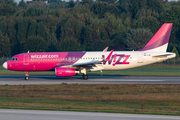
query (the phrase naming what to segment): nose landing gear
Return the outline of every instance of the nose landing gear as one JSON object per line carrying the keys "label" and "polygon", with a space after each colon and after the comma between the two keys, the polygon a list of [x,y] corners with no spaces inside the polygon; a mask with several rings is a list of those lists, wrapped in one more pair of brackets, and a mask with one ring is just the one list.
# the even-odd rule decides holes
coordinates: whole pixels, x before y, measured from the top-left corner
{"label": "nose landing gear", "polygon": [[27,71],[25,75],[26,75],[25,78],[25,80],[29,80],[29,72]]}

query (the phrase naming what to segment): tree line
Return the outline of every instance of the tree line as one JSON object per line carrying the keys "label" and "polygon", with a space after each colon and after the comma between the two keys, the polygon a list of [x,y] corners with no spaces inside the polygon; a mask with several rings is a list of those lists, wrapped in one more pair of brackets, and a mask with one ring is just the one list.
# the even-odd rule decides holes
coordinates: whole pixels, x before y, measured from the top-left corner
{"label": "tree line", "polygon": [[168,51],[172,51],[173,47],[175,47],[179,53],[180,51],[180,1],[176,2],[168,2],[168,0],[118,0],[120,1],[112,0],[96,0],[98,1],[89,0],[75,1],[71,0],[67,2],[59,0],[34,0],[26,2],[23,0],[18,4],[13,0],[0,0],[0,57],[9,57],[19,53],[30,51],[31,52],[42,52],[49,51],[47,52],[64,51],[102,51],[108,45],[110,49],[121,50],[138,50],[144,47],[144,46],[156,32],[160,28],[163,23],[173,23],[173,26],[169,43]]}

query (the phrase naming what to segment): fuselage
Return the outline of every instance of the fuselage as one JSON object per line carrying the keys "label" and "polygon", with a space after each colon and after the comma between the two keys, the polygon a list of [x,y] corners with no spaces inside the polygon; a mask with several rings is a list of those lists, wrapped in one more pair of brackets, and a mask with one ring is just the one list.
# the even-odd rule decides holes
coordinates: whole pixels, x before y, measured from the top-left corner
{"label": "fuselage", "polygon": [[[13,56],[10,60],[6,62],[6,66],[8,70],[21,71],[53,71],[58,67],[66,66],[80,63],[84,63],[93,61],[97,60],[101,61],[107,57],[110,52],[39,52],[35,53],[24,53]],[[100,65],[99,63],[98,66],[102,67],[101,70],[119,70],[132,68],[146,65],[166,60],[175,57],[175,53],[164,52],[166,53],[158,52],[160,53],[155,52],[135,51],[114,51],[114,52],[111,57],[112,58],[107,61],[103,61]],[[89,71],[96,71],[100,69],[96,68],[89,68],[88,72]],[[168,54],[168,56],[162,56],[165,55]],[[155,57],[158,56],[160,57]]]}

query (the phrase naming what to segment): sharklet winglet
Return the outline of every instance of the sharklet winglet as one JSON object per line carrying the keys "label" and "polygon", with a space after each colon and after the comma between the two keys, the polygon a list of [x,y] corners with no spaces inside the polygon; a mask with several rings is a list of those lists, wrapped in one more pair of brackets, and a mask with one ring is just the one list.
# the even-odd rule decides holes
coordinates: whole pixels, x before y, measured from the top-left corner
{"label": "sharklet winglet", "polygon": [[108,48],[107,46],[103,51],[103,52],[107,52]]}

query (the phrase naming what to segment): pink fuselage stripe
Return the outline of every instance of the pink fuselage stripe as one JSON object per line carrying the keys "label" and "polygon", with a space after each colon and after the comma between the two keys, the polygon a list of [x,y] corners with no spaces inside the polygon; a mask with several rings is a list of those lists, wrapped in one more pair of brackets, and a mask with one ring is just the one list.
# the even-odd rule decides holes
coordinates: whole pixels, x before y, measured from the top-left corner
{"label": "pink fuselage stripe", "polygon": [[[9,70],[22,71],[49,71],[53,70],[57,67],[60,67],[64,65],[70,65],[75,63],[78,59],[75,59],[81,57],[86,53],[84,52],[75,52],[77,53],[71,52],[48,52],[44,53],[27,53],[19,54],[12,57],[14,58],[18,58],[18,61],[15,61],[11,60],[7,61],[8,68]],[[72,57],[72,58],[70,61],[69,58]],[[24,56],[28,56],[29,57],[24,57]]]}

